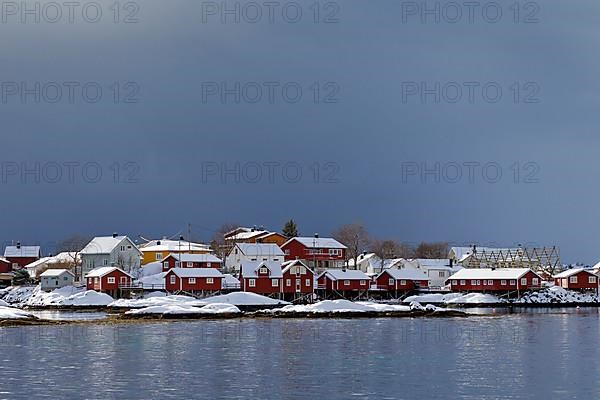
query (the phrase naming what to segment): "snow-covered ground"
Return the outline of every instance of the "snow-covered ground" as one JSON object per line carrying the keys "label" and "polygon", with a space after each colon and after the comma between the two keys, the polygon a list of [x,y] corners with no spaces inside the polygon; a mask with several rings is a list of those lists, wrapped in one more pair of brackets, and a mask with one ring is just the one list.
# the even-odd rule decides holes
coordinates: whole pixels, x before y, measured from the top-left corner
{"label": "snow-covered ground", "polygon": [[126,314],[131,315],[190,315],[194,314],[199,315],[238,314],[242,312],[236,306],[229,304],[214,303],[216,304],[211,304],[201,307],[196,307],[188,305],[176,304],[153,306],[127,311]]}
{"label": "snow-covered ground", "polygon": [[38,307],[51,306],[73,306],[73,307],[106,306],[115,300],[109,295],[93,291],[88,291],[83,288],[77,288],[72,286],[68,286],[49,292],[42,291],[39,285],[37,286],[16,287],[6,292],[2,300],[7,303],[19,306],[34,306]]}
{"label": "snow-covered ground", "polygon": [[475,293],[464,294],[460,293],[449,293],[447,294],[429,294],[409,296],[403,301],[406,303],[417,302],[426,304],[428,303],[451,304],[490,304],[507,302],[503,299],[501,299],[491,294]]}
{"label": "snow-covered ground", "polygon": [[558,303],[596,303],[600,302],[600,297],[593,293],[583,293],[567,290],[558,286],[552,286],[554,287],[537,292],[533,292],[525,295],[520,299],[515,302],[520,303],[535,304]]}
{"label": "snow-covered ground", "polygon": [[144,298],[138,299],[119,299],[109,304],[108,307],[129,308],[163,307],[174,306],[183,306],[190,307],[204,305],[201,301],[189,296],[179,295],[174,295],[164,296],[156,295],[154,291],[152,294],[144,296]]}
{"label": "snow-covered ground", "polygon": [[264,296],[249,292],[234,292],[224,295],[219,295],[202,299],[198,301],[202,304],[218,303],[231,304],[238,306],[250,306],[273,305],[289,305],[290,303],[282,300],[274,299]]}
{"label": "snow-covered ground", "polygon": [[29,312],[13,308],[2,306],[0,306],[0,321],[3,320],[27,319],[34,319],[35,317]]}
{"label": "snow-covered ground", "polygon": [[353,302],[346,300],[325,300],[317,303],[305,305],[288,305],[284,307],[272,310],[263,310],[264,312],[279,313],[344,313],[367,312],[407,312],[411,310],[411,306],[395,305],[391,305],[368,302]]}

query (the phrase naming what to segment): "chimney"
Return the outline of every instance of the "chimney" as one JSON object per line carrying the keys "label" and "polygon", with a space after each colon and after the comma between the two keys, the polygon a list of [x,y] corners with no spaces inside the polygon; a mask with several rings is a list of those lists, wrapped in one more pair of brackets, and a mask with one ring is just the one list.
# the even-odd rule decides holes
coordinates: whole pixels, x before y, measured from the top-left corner
{"label": "chimney", "polygon": [[184,241],[184,236],[180,236],[179,240],[182,241]]}
{"label": "chimney", "polygon": [[475,254],[477,251],[476,244],[473,244],[472,248],[473,246],[473,253]]}
{"label": "chimney", "polygon": [[21,249],[21,243],[19,242],[17,242],[16,247],[17,249]]}
{"label": "chimney", "polygon": [[118,233],[116,232],[115,231],[112,235],[113,238],[117,238],[118,237]]}
{"label": "chimney", "polygon": [[319,238],[319,234],[317,233],[315,233],[314,236],[314,238]]}
{"label": "chimney", "polygon": [[157,246],[160,246],[161,245],[161,241],[159,239],[156,243]]}
{"label": "chimney", "polygon": [[453,265],[453,259],[449,259],[449,265],[452,269]]}
{"label": "chimney", "polygon": [[363,251],[363,256],[366,256],[367,255],[367,251]]}

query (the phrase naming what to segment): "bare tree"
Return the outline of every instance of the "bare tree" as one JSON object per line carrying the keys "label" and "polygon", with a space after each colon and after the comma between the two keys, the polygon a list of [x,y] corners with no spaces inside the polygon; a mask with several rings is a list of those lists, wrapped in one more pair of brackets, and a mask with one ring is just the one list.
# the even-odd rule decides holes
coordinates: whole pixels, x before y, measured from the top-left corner
{"label": "bare tree", "polygon": [[65,264],[63,267],[72,271],[78,277],[78,268],[80,265],[80,258],[79,254],[84,247],[94,238],[90,235],[78,234],[74,234],[58,242],[56,249],[58,253],[68,253],[68,261],[60,263]]}
{"label": "bare tree", "polygon": [[210,246],[217,256],[223,260],[223,268],[225,265],[226,258],[229,253],[235,244],[233,241],[225,240],[225,234],[239,227],[241,225],[234,223],[226,223],[222,225],[215,231],[211,240]]}
{"label": "bare tree", "polygon": [[448,257],[449,247],[448,242],[432,242],[430,243],[426,242],[422,242],[415,248],[415,258],[426,258],[431,259],[436,258],[440,259]]}
{"label": "bare tree", "polygon": [[370,248],[373,253],[381,260],[381,269],[383,269],[386,260],[389,260],[398,257],[397,254],[400,248],[400,244],[393,240],[383,240],[375,239],[371,241]]}
{"label": "bare tree", "polygon": [[332,235],[337,240],[348,247],[346,254],[346,262],[350,259],[354,259],[354,268],[357,269],[357,260],[359,255],[369,247],[369,237],[367,229],[361,223],[353,223],[344,225],[335,230]]}

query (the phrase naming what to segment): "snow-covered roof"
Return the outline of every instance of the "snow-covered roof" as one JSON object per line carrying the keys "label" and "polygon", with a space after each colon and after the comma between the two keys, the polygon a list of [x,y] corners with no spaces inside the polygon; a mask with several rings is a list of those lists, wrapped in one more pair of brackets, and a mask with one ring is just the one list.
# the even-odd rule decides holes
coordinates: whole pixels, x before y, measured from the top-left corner
{"label": "snow-covered roof", "polygon": [[309,271],[313,272],[311,268],[301,260],[290,260],[281,264],[282,269],[282,273],[283,273],[287,272],[290,268],[297,265],[301,265]]}
{"label": "snow-covered roof", "polygon": [[230,274],[225,274],[223,275],[222,286],[224,288],[231,288],[240,287],[240,281],[232,275]]}
{"label": "snow-covered roof", "polygon": [[237,240],[245,240],[264,235],[271,232],[264,230],[250,230],[252,231],[241,232],[236,234],[232,236],[229,236],[225,239],[234,241]]}
{"label": "snow-covered roof", "polygon": [[56,277],[60,276],[65,273],[67,273],[73,276],[75,276],[72,272],[66,269],[48,269],[39,276],[44,277]]}
{"label": "snow-covered roof", "polygon": [[300,242],[304,246],[308,248],[327,248],[346,249],[347,247],[333,238],[326,238],[304,237],[295,237],[290,239],[282,245],[282,247],[294,240]]}
{"label": "snow-covered roof", "polygon": [[102,237],[96,237],[89,242],[80,253],[85,255],[86,254],[109,254],[126,238],[135,249],[138,248],[129,240],[127,236],[104,236]]}
{"label": "snow-covered roof", "polygon": [[587,269],[581,268],[571,268],[573,269],[568,269],[560,273],[553,276],[553,278],[566,278],[584,271],[594,275],[593,271]]}
{"label": "snow-covered roof", "polygon": [[449,279],[518,279],[532,270],[528,268],[499,268],[495,269],[483,268],[464,268],[453,274]]}
{"label": "snow-covered roof", "polygon": [[118,270],[125,274],[129,276],[131,276],[131,275],[117,267],[100,267],[92,270],[84,276],[87,278],[92,277],[102,277],[116,270]]}
{"label": "snow-covered roof", "polygon": [[323,272],[320,276],[327,275],[333,280],[369,280],[369,277],[363,272],[359,270],[351,270],[345,269],[347,270],[337,269],[330,269]]}
{"label": "snow-covered roof", "polygon": [[381,272],[378,276],[384,273],[389,274],[393,279],[400,280],[428,280],[428,275],[424,272],[415,268],[401,268],[403,269],[389,268],[391,269],[386,269]]}
{"label": "snow-covered roof", "polygon": [[6,246],[4,254],[4,257],[39,257],[41,253],[40,246],[24,246]]}
{"label": "snow-covered roof", "polygon": [[193,251],[210,251],[210,246],[205,244],[185,241],[181,241],[166,239],[159,239],[155,240],[152,240],[140,246],[140,251],[145,252],[149,252],[174,251],[172,252],[181,251],[189,251],[190,249]]}
{"label": "snow-covered roof", "polygon": [[268,243],[237,243],[236,246],[244,255],[249,256],[284,256],[283,251],[276,244]]}
{"label": "snow-covered roof", "polygon": [[171,268],[167,273],[167,275],[172,272],[181,278],[192,278],[199,277],[197,278],[207,277],[211,277],[216,278],[223,277],[221,272],[214,268]]}
{"label": "snow-covered roof", "polygon": [[10,264],[10,261],[3,257],[0,257],[0,262],[6,263]]}
{"label": "snow-covered roof", "polygon": [[216,256],[212,254],[193,254],[185,253],[179,254],[173,253],[163,259],[163,260],[169,257],[172,257],[181,262],[191,262],[206,263],[208,262],[213,263],[220,263],[223,261]]}
{"label": "snow-covered roof", "polygon": [[409,260],[416,263],[423,268],[428,269],[450,269],[450,261],[447,259],[434,259],[416,258],[416,259]]}
{"label": "snow-covered roof", "polygon": [[256,278],[258,277],[257,273],[260,267],[267,267],[270,271],[270,277],[275,278],[281,278],[282,274],[281,263],[272,261],[252,261],[248,262],[242,262],[241,269],[242,274],[244,278]]}

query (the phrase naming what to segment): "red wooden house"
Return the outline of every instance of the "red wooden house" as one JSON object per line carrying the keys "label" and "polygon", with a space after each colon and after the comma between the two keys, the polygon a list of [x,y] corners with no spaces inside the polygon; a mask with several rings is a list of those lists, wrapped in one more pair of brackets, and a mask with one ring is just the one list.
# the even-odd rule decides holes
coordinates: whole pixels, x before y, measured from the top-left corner
{"label": "red wooden house", "polygon": [[213,268],[218,269],[222,268],[222,260],[212,254],[187,254],[189,253],[177,254],[173,253],[162,259],[162,268],[165,272],[173,268]]}
{"label": "red wooden house", "polygon": [[323,298],[359,298],[367,293],[370,287],[371,278],[361,271],[357,270],[335,269],[325,271],[318,276],[318,288],[321,293]]}
{"label": "red wooden house", "polygon": [[399,269],[395,268],[385,269],[375,277],[375,281],[377,289],[385,291],[390,295],[396,296],[399,294],[409,292],[416,289],[425,288],[429,287],[429,281],[427,273],[415,268],[410,268],[409,267]]}
{"label": "red wooden house", "polygon": [[457,292],[469,292],[473,291],[478,292],[516,292],[518,296],[523,291],[541,288],[541,284],[542,280],[541,276],[532,271],[528,268],[501,268],[497,269],[481,268],[463,268],[449,278],[451,290]]}
{"label": "red wooden house", "polygon": [[347,247],[336,240],[332,238],[319,238],[317,233],[314,237],[296,237],[289,240],[281,246],[286,260],[303,260],[311,268],[315,271],[323,269],[340,268],[344,266]]}
{"label": "red wooden house", "polygon": [[8,273],[12,271],[12,265],[10,261],[5,258],[0,257],[0,273]]}
{"label": "red wooden house", "polygon": [[569,269],[553,276],[555,285],[566,289],[579,290],[598,290],[598,277],[592,271],[581,268],[577,268],[573,269]]}
{"label": "red wooden house", "polygon": [[120,288],[131,286],[132,282],[132,276],[119,268],[115,267],[100,267],[92,270],[85,275],[87,289],[105,293],[115,298],[119,297],[120,292]]}
{"label": "red wooden house", "polygon": [[240,283],[240,287],[242,291],[252,292],[268,296],[273,296],[277,293],[277,297],[281,297],[282,291],[282,277],[281,262],[267,261],[251,261],[249,262],[242,262],[241,266],[239,279]]}
{"label": "red wooden house", "polygon": [[[282,290],[284,295],[284,300],[295,300],[314,293],[314,273],[305,263],[300,260],[293,260],[282,263],[283,286]],[[307,298],[307,300],[312,300],[312,298]]]}
{"label": "red wooden house", "polygon": [[167,291],[172,292],[184,291],[186,292],[206,294],[221,291],[223,275],[215,268],[171,268],[165,275],[165,287]]}
{"label": "red wooden house", "polygon": [[4,254],[4,258],[10,262],[12,270],[22,269],[27,265],[36,261],[41,258],[41,250],[40,246],[22,246],[19,241],[16,245],[12,246],[6,246]]}

